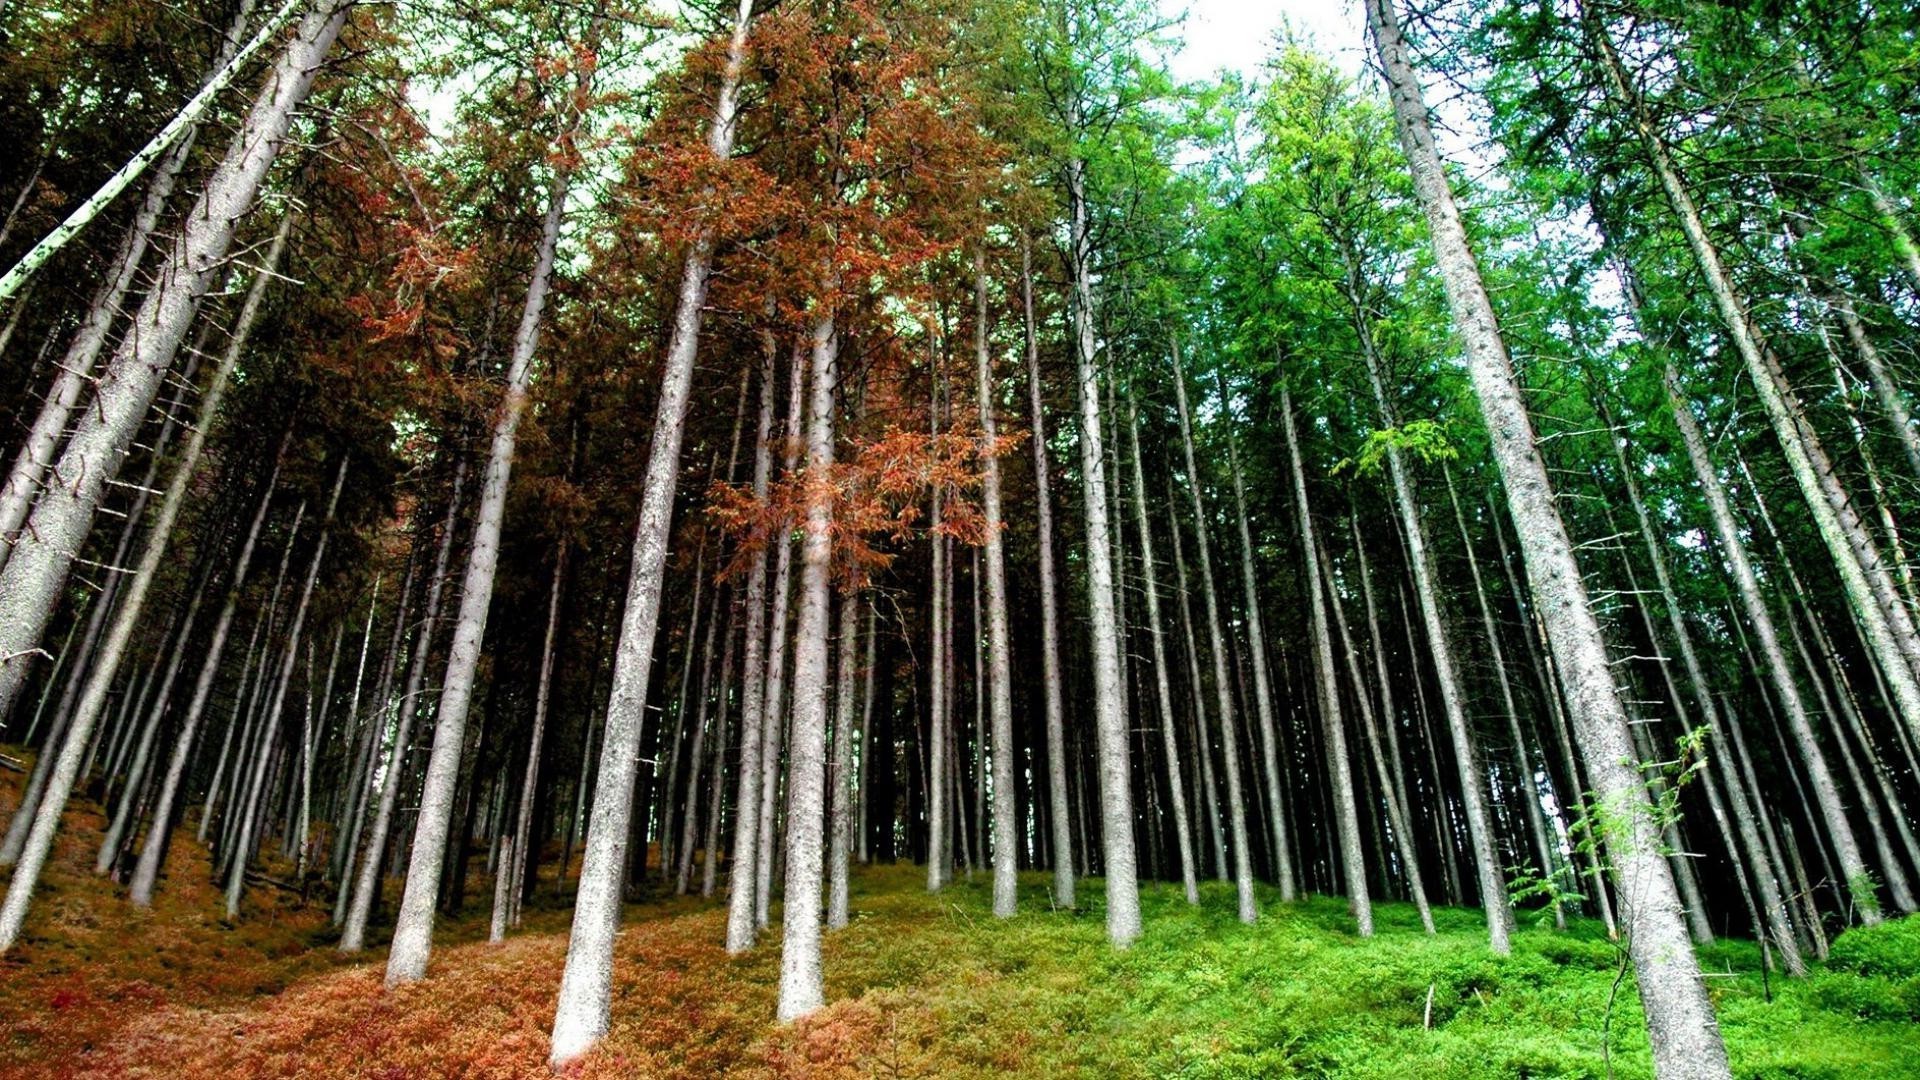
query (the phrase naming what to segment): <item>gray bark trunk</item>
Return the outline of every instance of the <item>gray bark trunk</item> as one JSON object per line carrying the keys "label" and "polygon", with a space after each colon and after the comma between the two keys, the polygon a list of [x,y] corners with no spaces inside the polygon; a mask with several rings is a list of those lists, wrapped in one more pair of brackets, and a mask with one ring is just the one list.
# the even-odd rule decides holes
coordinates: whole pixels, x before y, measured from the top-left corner
{"label": "gray bark trunk", "polygon": [[783,904],[783,933],[777,1017],[783,1024],[814,1012],[825,1003],[820,951],[822,878],[824,865],[825,757],[828,721],[828,669],[833,512],[832,491],[827,479],[834,461],[834,398],[838,340],[831,312],[817,317],[811,331],[811,389],[806,420],[807,471],[811,481],[805,509],[799,608],[795,631],[792,726],[789,748],[789,795]]}
{"label": "gray bark trunk", "polygon": [[1332,586],[1330,575],[1323,583],[1320,551],[1313,523],[1289,390],[1283,381],[1280,392],[1283,430],[1286,439],[1301,548],[1306,567],[1309,598],[1310,630],[1320,709],[1324,725],[1329,778],[1334,790],[1334,808],[1349,899],[1360,937],[1372,937],[1373,919],[1360,832],[1358,805],[1354,788],[1326,605]]}
{"label": "gray bark trunk", "polygon": [[247,213],[305,95],[345,21],[351,0],[322,0],[304,19],[274,68],[226,156],[185,218],[182,230],[146,298],[100,378],[95,396],[53,470],[62,480],[45,488],[0,575],[0,714],[8,709],[44,632],[70,568],[87,535],[107,484],[113,480],[188,328],[194,308],[225,260],[239,221]]}
{"label": "gray bark trunk", "polygon": [[[1080,445],[1087,537],[1086,557],[1090,597],[1090,628],[1102,843],[1109,941],[1123,948],[1139,936],[1141,927],[1134,845],[1132,799],[1125,693],[1120,677],[1118,638],[1102,426],[1092,315],[1091,253],[1084,188],[1084,162],[1074,158],[1067,167],[1071,229],[1072,320],[1081,426]],[[1242,900],[1242,916],[1251,918],[1251,896]]]}
{"label": "gray bark trunk", "polygon": [[1055,905],[1070,910],[1076,905],[1064,729],[1063,680],[1060,655],[1058,621],[1058,591],[1053,550],[1053,516],[1050,487],[1051,481],[1033,300],[1030,241],[1022,235],[1022,296],[1032,451],[1034,460],[1036,518],[1041,610],[1042,666],[1048,770],[1048,822],[1053,860],[1053,897]]}
{"label": "gray bark trunk", "polygon": [[1730,1077],[1726,1051],[1691,946],[1675,885],[1662,855],[1659,831],[1639,771],[1632,766],[1632,746],[1624,709],[1612,677],[1604,639],[1592,609],[1504,343],[1434,142],[1428,113],[1391,0],[1367,0],[1370,23],[1417,194],[1426,213],[1453,320],[1465,346],[1469,373],[1493,446],[1537,606],[1566,688],[1571,717],[1603,808],[1601,820],[1626,907],[1630,955],[1635,968],[1656,1071],[1666,1080]]}
{"label": "gray bark trunk", "polygon": [[510,360],[504,397],[495,417],[489,457],[480,492],[474,528],[421,797],[406,882],[390,948],[386,982],[389,987],[424,978],[431,951],[433,927],[475,676],[491,602],[519,424],[527,406],[531,373],[569,187],[567,172],[559,171],[553,179],[536,258]]}
{"label": "gray bark trunk", "polygon": [[[661,388],[636,533],[627,607],[623,616],[606,722],[601,766],[596,783],[571,936],[553,1030],[550,1062],[559,1067],[585,1053],[606,1032],[611,991],[613,939],[619,920],[627,837],[650,671],[690,387],[713,251],[712,233],[703,229],[686,253],[670,338],[662,367]],[[708,137],[708,150],[717,161],[731,156],[740,72],[745,54],[751,0],[743,0],[738,7]]]}
{"label": "gray bark trunk", "polygon": [[1160,712],[1162,742],[1169,779],[1169,794],[1184,893],[1189,904],[1199,903],[1194,846],[1169,676],[1150,518],[1146,500],[1137,408],[1130,396],[1128,417],[1132,446],[1133,503],[1140,542],[1142,587],[1145,594],[1157,704]]}

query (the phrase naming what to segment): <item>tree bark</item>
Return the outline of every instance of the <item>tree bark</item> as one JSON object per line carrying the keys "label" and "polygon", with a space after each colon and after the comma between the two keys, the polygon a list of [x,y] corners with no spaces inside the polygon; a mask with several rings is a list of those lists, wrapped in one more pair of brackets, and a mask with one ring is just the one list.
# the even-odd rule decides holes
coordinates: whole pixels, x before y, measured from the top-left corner
{"label": "tree bark", "polygon": [[1464,343],[1469,373],[1493,446],[1539,613],[1567,688],[1567,701],[1603,808],[1601,822],[1626,904],[1630,956],[1635,968],[1656,1069],[1665,1080],[1730,1077],[1728,1059],[1691,945],[1643,780],[1631,763],[1632,747],[1624,709],[1613,680],[1604,641],[1554,498],[1532,425],[1433,138],[1428,113],[1391,0],[1368,0],[1369,19],[1417,194],[1425,212],[1455,325]]}
{"label": "tree bark", "polygon": [[182,230],[149,292],[101,376],[95,396],[52,471],[63,480],[44,489],[0,574],[0,715],[11,705],[60,595],[73,560],[83,544],[108,483],[114,479],[188,329],[194,308],[224,263],[239,220],[248,212],[300,104],[351,10],[351,0],[318,0],[281,56],[229,150],[184,221]]}
{"label": "tree bark", "polygon": [[553,177],[532,275],[511,355],[502,403],[495,415],[490,452],[477,506],[475,523],[420,802],[406,882],[390,948],[385,982],[390,987],[424,978],[431,951],[433,926],[476,671],[491,602],[519,425],[528,403],[531,372],[569,188],[569,174],[562,168]]}
{"label": "tree bark", "polygon": [[781,967],[777,1014],[780,1023],[790,1022],[820,1008],[825,1002],[820,953],[822,874],[824,862],[825,758],[827,731],[830,582],[834,497],[830,474],[834,459],[834,400],[838,339],[831,310],[817,316],[811,330],[811,387],[806,419],[806,492],[799,609],[795,631],[792,723],[789,744],[789,795],[784,888]]}
{"label": "tree bark", "polygon": [[[1237,895],[1237,914],[1242,923],[1254,923],[1258,913],[1253,891],[1251,852],[1245,797],[1242,784],[1239,742],[1226,641],[1212,570],[1209,529],[1193,447],[1192,428],[1178,344],[1174,343],[1171,354],[1188,490],[1194,523],[1196,549],[1205,606],[1215,695],[1215,717],[1218,723],[1227,795],[1226,819]],[[1282,863],[1281,898],[1288,902],[1295,896],[1288,863]]]}
{"label": "tree bark", "polygon": [[[1085,163],[1074,157],[1067,166],[1071,234],[1072,320],[1080,413],[1080,446],[1087,538],[1086,560],[1090,595],[1090,649],[1092,657],[1102,844],[1109,940],[1117,947],[1125,947],[1138,937],[1141,928],[1134,846],[1131,777],[1124,687],[1121,682],[1103,437],[1092,315],[1091,253],[1084,186]],[[1242,899],[1242,918],[1251,918],[1251,895]]]}
{"label": "tree bark", "polygon": [[1357,808],[1326,605],[1332,585],[1330,576],[1323,582],[1320,550],[1313,523],[1288,386],[1282,381],[1279,395],[1283,430],[1287,444],[1300,543],[1306,565],[1311,639],[1319,702],[1325,732],[1329,778],[1333,788],[1335,816],[1350,905],[1361,937],[1373,936],[1373,920]]}
{"label": "tree bark", "polygon": [[[644,480],[626,608],[618,644],[600,768],[553,1032],[550,1062],[559,1067],[588,1051],[606,1032],[611,991],[613,938],[619,922],[625,851],[643,719],[687,405],[713,251],[712,230],[701,229],[685,256],[673,327],[664,360],[652,447]],[[708,135],[708,150],[716,161],[731,157],[738,89],[752,0],[740,0]]]}
{"label": "tree bark", "polygon": [[1064,729],[1063,681],[1058,630],[1058,591],[1053,550],[1053,519],[1050,470],[1034,312],[1030,240],[1023,235],[1021,243],[1023,316],[1030,413],[1030,438],[1034,461],[1036,518],[1041,610],[1042,678],[1044,695],[1046,751],[1048,763],[1048,821],[1052,859],[1054,904],[1070,911],[1075,905],[1075,877],[1073,868]]}

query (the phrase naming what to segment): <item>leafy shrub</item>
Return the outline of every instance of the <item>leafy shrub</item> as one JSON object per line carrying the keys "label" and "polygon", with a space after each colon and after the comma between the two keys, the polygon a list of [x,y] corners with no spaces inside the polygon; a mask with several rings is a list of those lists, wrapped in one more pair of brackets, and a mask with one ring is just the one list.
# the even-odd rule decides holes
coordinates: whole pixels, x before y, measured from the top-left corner
{"label": "leafy shrub", "polygon": [[1832,943],[1829,961],[1831,967],[1864,975],[1882,975],[1897,978],[1920,976],[1920,915],[1849,929]]}

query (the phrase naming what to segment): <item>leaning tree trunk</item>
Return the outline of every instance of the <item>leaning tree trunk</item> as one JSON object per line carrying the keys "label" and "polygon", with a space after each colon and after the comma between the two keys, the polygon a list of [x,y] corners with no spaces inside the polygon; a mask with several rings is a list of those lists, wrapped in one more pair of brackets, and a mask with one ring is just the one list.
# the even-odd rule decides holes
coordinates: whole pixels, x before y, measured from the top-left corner
{"label": "leaning tree trunk", "polygon": [[1783,896],[1774,859],[1770,857],[1757,826],[1755,810],[1731,763],[1732,748],[1723,717],[1712,693],[1676,594],[1666,556],[1625,450],[1625,438],[1611,435],[1616,457],[1642,539],[1652,565],[1670,628],[1697,705],[1712,737],[1711,758],[1727,796],[1729,814],[1747,856],[1749,872],[1757,891],[1767,930],[1789,974],[1803,977],[1806,969]]}
{"label": "leaning tree trunk", "polygon": [[[1265,632],[1241,468],[1235,435],[1229,430],[1227,439],[1228,459],[1241,553],[1241,564],[1255,702],[1261,740],[1262,767],[1269,796],[1267,808],[1278,877],[1283,897],[1295,891],[1295,876],[1283,803],[1283,779],[1280,767],[1281,742],[1274,708]],[[1225,401],[1224,380],[1221,389]]]}
{"label": "leaning tree trunk", "polygon": [[[0,538],[11,538],[28,515],[34,495],[119,313],[152,241],[152,235],[189,157],[200,128],[197,122],[185,129],[149,178],[142,202],[120,245],[112,274],[103,282],[57,368],[59,372],[0,492]],[[207,76],[212,79],[228,69],[253,10],[253,0],[243,0],[235,13]],[[0,567],[5,563],[10,546],[0,542]],[[16,308],[16,318],[26,307],[24,296]]]}
{"label": "leaning tree trunk", "polygon": [[[1092,316],[1091,253],[1084,188],[1084,162],[1076,158],[1068,163],[1073,292],[1072,319],[1081,423],[1080,446],[1087,539],[1086,561],[1090,599],[1090,646],[1093,660],[1094,712],[1099,775],[1100,823],[1106,891],[1108,936],[1115,946],[1126,947],[1139,935],[1141,927],[1136,869],[1125,689],[1121,682],[1107,490],[1104,474],[1105,455]],[[1251,896],[1242,899],[1242,917],[1251,917]]]}
{"label": "leaning tree trunk", "polygon": [[1313,526],[1304,473],[1294,422],[1289,388],[1282,382],[1280,393],[1283,431],[1286,439],[1301,548],[1306,563],[1310,618],[1309,625],[1321,715],[1324,723],[1329,774],[1334,793],[1334,809],[1350,903],[1361,937],[1372,937],[1373,922],[1359,822],[1358,804],[1355,794],[1326,605],[1331,579],[1323,582],[1318,540]]}
{"label": "leaning tree trunk", "polygon": [[1708,455],[1704,437],[1681,393],[1677,370],[1669,363],[1665,376],[1671,411],[1678,427],[1751,628],[1759,640],[1760,652],[1811,782],[1817,808],[1837,855],[1846,890],[1866,923],[1879,922],[1880,914],[1872,877],[1861,854],[1836,783],[1813,728],[1811,718],[1785,654],[1776,626],[1751,564],[1724,489]]}
{"label": "leaning tree trunk", "polygon": [[[255,758],[255,771],[248,808],[263,804],[267,773],[263,771],[272,755],[268,752],[278,732],[287,694],[292,683],[302,634],[314,591],[325,556],[339,498],[347,472],[348,460],[343,458],[338,469],[299,599],[288,624],[283,659],[271,704],[264,716],[260,751]],[[245,871],[258,840],[256,819],[250,808],[242,817],[237,841],[226,853],[229,859],[225,896],[226,919],[231,922],[238,918],[245,882]],[[264,823],[266,817],[263,806],[259,820]]]}
{"label": "leaning tree trunk", "polygon": [[[210,638],[204,647],[204,657],[191,699],[182,721],[154,806],[151,825],[131,880],[130,898],[137,907],[150,907],[173,811],[224,650],[230,634],[250,564],[275,490],[287,443],[284,439],[272,470],[262,488],[258,506],[236,557],[232,580]],[[243,680],[247,664],[242,667]]]}
{"label": "leaning tree trunk", "polygon": [[367,924],[382,887],[384,865],[401,787],[405,778],[412,749],[414,725],[419,712],[418,699],[434,643],[450,556],[458,524],[467,468],[464,455],[457,462],[428,589],[422,622],[408,664],[408,676],[398,703],[399,716],[390,756],[386,765],[374,819],[364,843],[364,853],[337,949],[343,953],[356,953],[364,947]]}
{"label": "leaning tree trunk", "polygon": [[389,987],[423,978],[431,952],[433,924],[465,738],[466,721],[493,591],[518,429],[528,401],[530,376],[569,187],[567,172],[560,170],[553,179],[533,272],[512,351],[503,401],[496,414],[490,452],[477,507],[475,523],[418,812],[406,882],[390,948],[386,982]]}
{"label": "leaning tree trunk", "polygon": [[1137,408],[1130,395],[1128,415],[1132,446],[1133,504],[1140,541],[1142,587],[1145,594],[1156,692],[1161,721],[1161,734],[1169,781],[1169,791],[1183,886],[1188,904],[1199,903],[1194,847],[1170,683],[1151,527],[1146,500]]}
{"label": "leaning tree trunk", "polygon": [[1747,309],[1706,230],[1697,207],[1636,91],[1631,87],[1608,33],[1590,10],[1582,14],[1616,92],[1631,107],[1638,134],[1706,282],[1718,312],[1756,390],[1797,485],[1867,633],[1867,642],[1893,692],[1896,708],[1910,730],[1920,737],[1920,633],[1897,591],[1875,541],[1866,530],[1817,437],[1786,382],[1778,360],[1760,338]]}
{"label": "leaning tree trunk", "polygon": [[[1478,749],[1466,717],[1463,686],[1439,597],[1435,567],[1405,456],[1398,443],[1387,443],[1387,464],[1396,506],[1405,537],[1412,575],[1454,752],[1467,831],[1473,851],[1481,903],[1487,919],[1490,948],[1499,955],[1509,952],[1512,914],[1497,854],[1497,844],[1488,811],[1488,776],[1479,761]],[[1360,302],[1357,269],[1350,271],[1349,297],[1354,307],[1354,320],[1371,389],[1383,426],[1392,427],[1397,419],[1386,390],[1382,360],[1374,343],[1372,318]]]}
{"label": "leaning tree trunk", "polygon": [[[1241,772],[1235,704],[1224,629],[1212,571],[1209,533],[1196,462],[1184,374],[1176,341],[1172,354],[1174,384],[1203,595],[1206,609],[1216,708],[1227,793],[1227,821],[1237,898],[1238,919],[1247,924],[1257,920],[1257,908],[1253,892],[1250,841]],[[1292,875],[1282,872],[1282,900],[1293,899]],[[1284,836],[1275,838],[1284,844]]]}
{"label": "leaning tree trunk", "polygon": [[240,313],[232,343],[213,376],[201,403],[201,421],[192,427],[150,529],[141,561],[126,581],[125,590],[70,722],[56,763],[34,813],[35,817],[0,911],[0,952],[6,951],[16,937],[79,770],[84,747],[98,721],[152,585],[169,548],[174,529],[211,428],[216,419],[259,304],[264,281],[271,277],[291,226],[291,217],[283,219],[266,257],[267,261]]}
{"label": "leaning tree trunk", "polygon": [[[761,712],[763,708],[767,610],[766,595],[769,555],[765,541],[756,547],[744,592],[747,613],[741,687],[741,733],[725,948],[732,955],[751,947],[756,934],[754,853],[758,850],[762,739]],[[770,329],[764,335],[752,492],[757,506],[766,504],[771,480],[771,428],[773,416],[777,350]]]}
{"label": "leaning tree trunk", "polygon": [[1599,626],[1558,507],[1516,377],[1433,138],[1430,120],[1392,0],[1368,0],[1367,8],[1375,45],[1387,80],[1399,134],[1431,232],[1436,259],[1516,527],[1532,591],[1566,689],[1572,719],[1602,806],[1601,829],[1621,884],[1633,962],[1657,1072],[1666,1080],[1730,1077],[1727,1054],[1702,979],[1642,776],[1633,765],[1632,741]]}
{"label": "leaning tree trunk", "polygon": [[52,471],[63,481],[45,487],[0,574],[0,715],[10,707],[55,607],[72,562],[83,545],[106,488],[115,477],[185,335],[197,303],[224,264],[239,221],[246,215],[291,125],[294,110],[303,99],[351,10],[351,0],[318,0],[282,54],[225,157],[184,219],[180,233],[156,277],[158,284],[147,295],[99,379],[95,396]]}
{"label": "leaning tree trunk", "polygon": [[834,720],[829,777],[830,788],[828,858],[829,868],[827,920],[830,929],[843,929],[849,920],[849,874],[851,857],[852,791],[851,780],[857,658],[858,654],[858,599],[848,595],[841,603],[837,677],[834,698]]}
{"label": "leaning tree trunk", "polygon": [[511,855],[497,872],[509,881],[504,911],[496,911],[490,929],[490,941],[502,940],[508,927],[516,923],[532,827],[550,699],[566,572],[568,542],[563,539],[555,558],[535,699],[528,753],[510,840],[507,849]]}
{"label": "leaning tree trunk", "polygon": [[1048,769],[1048,822],[1052,854],[1054,904],[1071,911],[1075,904],[1075,883],[1072,852],[1064,728],[1063,681],[1059,643],[1057,586],[1055,573],[1050,469],[1042,399],[1042,388],[1033,299],[1030,242],[1022,236],[1022,300],[1030,415],[1030,438],[1034,460],[1036,517],[1041,613],[1042,663]]}
{"label": "leaning tree trunk", "polygon": [[[652,447],[643,484],[626,607],[622,625],[574,917],[552,1035],[550,1062],[557,1066],[577,1058],[593,1046],[607,1031],[611,989],[613,940],[619,920],[632,799],[671,522],[685,418],[714,245],[711,230],[702,227],[686,253],[671,335],[663,363]],[[708,151],[717,162],[731,157],[739,80],[753,3],[743,0],[738,7],[708,137]]]}

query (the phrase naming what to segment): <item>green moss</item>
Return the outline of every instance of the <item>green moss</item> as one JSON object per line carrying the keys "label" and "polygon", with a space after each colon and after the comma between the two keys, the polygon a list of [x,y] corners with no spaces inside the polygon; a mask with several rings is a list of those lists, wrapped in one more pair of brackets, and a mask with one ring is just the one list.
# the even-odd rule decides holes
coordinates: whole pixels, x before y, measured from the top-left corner
{"label": "green moss", "polygon": [[[1287,906],[1263,891],[1261,920],[1249,927],[1235,921],[1232,888],[1209,883],[1196,910],[1173,887],[1151,886],[1142,894],[1145,931],[1134,947],[1120,953],[1106,948],[1099,882],[1086,883],[1080,913],[1037,911],[998,924],[989,917],[986,877],[958,884],[936,901],[894,894],[894,871],[880,870],[862,880],[883,950],[934,951],[972,980],[924,970],[913,998],[968,1030],[966,1059],[978,1061],[985,1047],[1020,1044],[1019,1064],[1000,1070],[1012,1076],[1173,1077],[1185,1080],[1285,1077],[1601,1080],[1610,1073],[1621,1080],[1653,1077],[1645,1030],[1630,968],[1621,978],[1621,951],[1598,924],[1577,921],[1564,932],[1542,927],[1517,931],[1511,957],[1492,956],[1476,909],[1436,909],[1439,934],[1424,936],[1411,905],[1385,904],[1376,909],[1377,936],[1358,938],[1343,899],[1312,897]],[[1723,941],[1701,955],[1738,1077],[1871,1077],[1920,1079],[1920,980],[1908,974],[1914,930],[1892,924],[1840,937],[1832,965],[1803,980],[1759,976],[1760,952],[1751,942]],[[946,938],[933,942],[900,931],[895,905],[939,904]],[[936,1035],[930,1053],[939,1061],[949,1038]]]}

